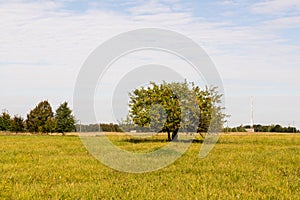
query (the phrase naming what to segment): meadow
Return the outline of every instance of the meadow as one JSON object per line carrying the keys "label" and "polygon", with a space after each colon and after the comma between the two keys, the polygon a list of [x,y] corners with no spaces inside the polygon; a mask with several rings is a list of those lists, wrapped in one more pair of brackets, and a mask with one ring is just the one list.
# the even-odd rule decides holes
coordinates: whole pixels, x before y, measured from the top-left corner
{"label": "meadow", "polygon": [[[201,139],[193,143],[187,152],[179,159],[169,166],[154,172],[138,174],[133,174],[116,171],[107,167],[91,156],[78,136],[14,136],[4,135],[0,136],[0,199],[299,199],[300,195],[300,134],[277,134],[271,135],[258,134],[254,135],[222,135],[214,148],[206,158],[199,160],[198,155],[201,144]],[[167,144],[165,136],[156,136],[147,141],[130,140],[125,136],[109,136],[112,141],[123,148],[132,151],[150,151],[156,148]]]}

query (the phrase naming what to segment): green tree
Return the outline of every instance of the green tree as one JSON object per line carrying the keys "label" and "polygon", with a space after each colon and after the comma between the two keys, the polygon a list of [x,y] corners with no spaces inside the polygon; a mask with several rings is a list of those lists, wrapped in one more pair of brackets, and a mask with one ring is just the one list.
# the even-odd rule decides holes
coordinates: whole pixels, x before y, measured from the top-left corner
{"label": "green tree", "polygon": [[193,88],[194,92],[197,96],[198,100],[198,104],[200,109],[200,120],[197,132],[202,133],[209,132],[207,131],[213,132],[217,132],[223,128],[223,124],[225,123],[225,118],[230,116],[223,113],[223,108],[221,105],[220,107],[222,95],[217,93],[217,87],[214,87],[210,88],[206,87],[205,90],[201,90],[198,86],[194,86]]}
{"label": "green tree", "polygon": [[56,131],[56,121],[55,117],[49,117],[46,121],[43,127],[43,132],[52,133]]}
{"label": "green tree", "polygon": [[11,123],[11,119],[10,115],[6,112],[3,112],[1,116],[0,117],[0,131],[10,131]]}
{"label": "green tree", "polygon": [[32,110],[30,112],[27,116],[27,118],[25,122],[26,123],[26,127],[29,132],[41,132],[46,133],[53,132],[53,131],[55,127],[49,127],[50,122],[53,118],[54,114],[51,107],[50,103],[46,100],[44,101],[42,101]]}
{"label": "green tree", "polygon": [[61,104],[56,111],[55,117],[56,121],[56,131],[64,134],[66,132],[71,132],[75,130],[75,122],[76,122],[75,118],[72,114],[72,111],[68,106],[67,102],[65,102]]}
{"label": "green tree", "polygon": [[190,84],[186,82],[181,83],[177,82],[169,83],[164,82],[159,85],[153,82],[150,82],[150,86],[134,90],[130,95],[129,108],[130,106],[129,116],[136,125],[149,128],[155,131],[164,132],[168,132],[168,140],[176,140],[178,136],[178,132],[180,128],[184,131],[191,132],[207,132],[209,127],[213,127],[213,131],[222,128],[223,123],[226,115],[222,113],[223,108],[219,105],[221,102],[221,96],[217,93],[216,88],[202,90],[193,83]]}
{"label": "green tree", "polygon": [[160,129],[168,133],[168,139],[171,140],[171,132],[175,136],[179,130],[180,118],[180,110],[179,106],[178,98],[171,88],[165,83],[158,85],[152,82],[150,87],[146,88],[142,87],[142,88],[134,90],[130,95],[130,116],[133,122],[139,126],[152,128],[155,132],[160,125],[160,120],[155,120],[159,118],[163,118],[161,111],[162,106],[166,115],[166,121]]}
{"label": "green tree", "polygon": [[14,132],[18,133],[19,132],[23,132],[25,131],[24,120],[22,117],[15,115],[13,119],[11,121],[11,131]]}

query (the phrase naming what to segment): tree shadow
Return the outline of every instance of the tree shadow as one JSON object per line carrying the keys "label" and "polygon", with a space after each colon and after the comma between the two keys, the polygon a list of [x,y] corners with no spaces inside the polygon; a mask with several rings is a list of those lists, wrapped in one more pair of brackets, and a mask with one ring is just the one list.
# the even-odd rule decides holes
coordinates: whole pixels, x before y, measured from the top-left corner
{"label": "tree shadow", "polygon": [[205,139],[195,139],[191,142],[194,143],[198,143],[202,144],[204,140]]}
{"label": "tree shadow", "polygon": [[[122,141],[132,143],[138,144],[136,143],[166,143],[171,142],[167,140],[167,137],[166,139],[160,138],[128,138],[126,139],[122,139]],[[196,139],[186,140],[179,140],[176,142],[193,143],[198,143],[202,144],[203,143],[203,139],[202,139],[194,138]]]}
{"label": "tree shadow", "polygon": [[164,143],[168,142],[167,139],[159,138],[139,138],[135,137],[133,138],[129,138],[121,140],[127,142],[132,143]]}

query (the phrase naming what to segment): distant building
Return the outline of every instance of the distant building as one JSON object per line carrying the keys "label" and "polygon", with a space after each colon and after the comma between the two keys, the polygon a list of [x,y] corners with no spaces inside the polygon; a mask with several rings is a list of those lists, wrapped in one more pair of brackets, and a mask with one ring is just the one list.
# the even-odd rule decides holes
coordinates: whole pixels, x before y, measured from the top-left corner
{"label": "distant building", "polygon": [[245,129],[245,130],[250,133],[254,133],[255,132],[254,128],[249,128]]}

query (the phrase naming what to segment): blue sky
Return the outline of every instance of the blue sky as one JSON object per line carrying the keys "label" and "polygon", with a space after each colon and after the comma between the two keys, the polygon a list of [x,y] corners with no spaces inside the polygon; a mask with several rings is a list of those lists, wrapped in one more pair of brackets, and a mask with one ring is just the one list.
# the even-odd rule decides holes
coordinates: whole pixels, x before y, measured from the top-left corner
{"label": "blue sky", "polygon": [[1,27],[0,38],[0,109],[6,109],[12,114],[20,114],[24,117],[40,100],[47,99],[52,103],[54,108],[60,103],[66,100],[72,105],[74,84],[79,71],[83,63],[90,53],[99,45],[110,38],[123,32],[141,28],[151,27],[168,29],[186,35],[203,47],[215,64],[222,78],[225,90],[227,113],[231,114],[229,125],[249,124],[250,108],[249,104],[250,96],[254,96],[255,103],[255,122],[267,124],[272,123],[280,123],[286,126],[294,122],[300,129],[300,81],[299,77],[300,67],[300,0],[266,0],[256,1],[244,0],[190,1],[166,0],[146,1],[142,0],[132,1],[78,1],[74,0],[52,1],[0,1],[0,23]]}

